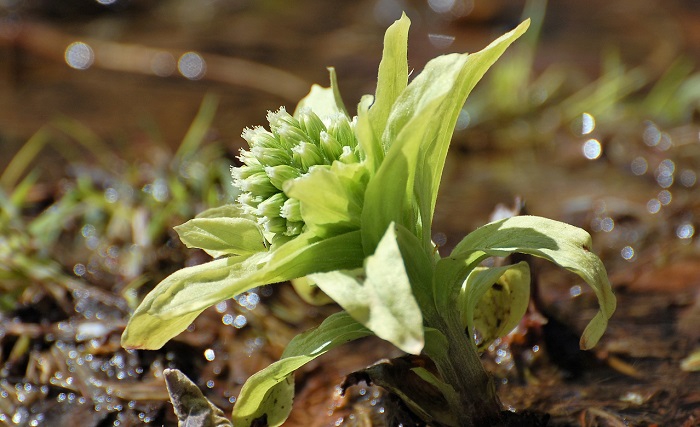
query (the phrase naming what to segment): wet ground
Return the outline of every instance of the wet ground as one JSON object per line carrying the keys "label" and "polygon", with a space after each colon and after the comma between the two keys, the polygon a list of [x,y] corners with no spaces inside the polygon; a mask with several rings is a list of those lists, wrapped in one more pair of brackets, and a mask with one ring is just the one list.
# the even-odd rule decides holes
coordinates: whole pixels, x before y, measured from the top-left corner
{"label": "wet ground", "polygon": [[[169,271],[207,259],[202,253],[185,250],[170,229],[206,207],[227,200],[226,170],[243,141],[238,136],[243,127],[263,123],[265,110],[294,105],[312,81],[326,83],[326,66],[335,65],[347,104],[372,91],[383,33],[398,9],[407,9],[413,20],[409,56],[416,71],[431,57],[449,51],[474,51],[519,21],[524,2],[456,2],[451,12],[440,13],[448,2],[431,1],[287,2],[225,1],[192,4],[179,0],[118,2],[107,8],[91,1],[62,2],[61,7],[38,1],[0,3],[0,182],[4,190],[0,235],[0,397],[0,425],[172,425],[174,421],[164,388],[161,369],[174,366],[189,375],[212,401],[229,413],[245,378],[276,359],[291,336],[316,324],[335,308],[307,306],[285,285],[257,289],[206,311],[190,329],[158,352],[126,352],[119,347],[119,335],[138,298]],[[700,54],[700,8],[692,0],[596,2],[557,1],[548,6],[541,37],[503,59],[474,93],[463,114],[446,167],[434,228],[445,235],[445,251],[473,228],[486,222],[498,203],[512,205],[515,197],[524,198],[528,212],[569,222],[592,231],[595,251],[603,257],[618,297],[618,309],[600,345],[591,353],[576,352],[577,336],[596,308],[593,296],[575,277],[537,262],[540,310],[549,321],[544,327],[536,321],[490,350],[483,360],[499,381],[499,394],[506,409],[549,413],[552,425],[600,426],[700,426],[700,377],[696,353],[700,347],[700,265],[698,175],[700,171],[700,78],[694,63]],[[388,345],[369,340],[329,353],[297,375],[297,407],[287,425],[380,425],[401,409],[379,388],[353,386],[343,398],[336,392],[345,375],[398,353]],[[219,96],[218,108],[197,114],[206,92]],[[65,48],[76,41],[91,47],[94,57],[81,45],[68,57]],[[21,181],[27,171],[37,168],[36,182]],[[199,72],[198,57],[206,62],[206,73]],[[179,145],[186,133],[194,143]],[[190,59],[178,72],[177,60]]]}

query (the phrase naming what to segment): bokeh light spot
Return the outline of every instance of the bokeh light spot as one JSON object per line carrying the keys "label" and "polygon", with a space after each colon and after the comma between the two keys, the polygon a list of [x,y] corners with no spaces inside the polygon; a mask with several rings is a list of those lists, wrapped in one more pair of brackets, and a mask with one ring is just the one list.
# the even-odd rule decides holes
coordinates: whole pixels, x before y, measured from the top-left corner
{"label": "bokeh light spot", "polygon": [[626,246],[621,250],[621,254],[622,258],[628,261],[633,261],[635,257],[635,253],[634,249],[630,246]]}
{"label": "bokeh light spot", "polygon": [[646,173],[648,169],[648,163],[645,158],[640,156],[632,160],[631,165],[631,170],[634,175],[640,176]]}
{"label": "bokeh light spot", "polygon": [[444,49],[448,47],[455,41],[455,37],[443,34],[436,34],[430,33],[432,34],[428,34],[428,38],[431,44],[435,47],[439,49]]}
{"label": "bokeh light spot", "polygon": [[455,0],[428,0],[428,4],[430,8],[434,11],[438,13],[446,13],[451,11],[455,5]]}
{"label": "bokeh light spot", "polygon": [[696,174],[693,170],[687,169],[683,170],[680,174],[680,181],[682,185],[686,187],[690,187],[694,186],[697,180],[697,178]]}
{"label": "bokeh light spot", "polygon": [[595,128],[596,124],[594,116],[588,113],[583,113],[581,119],[581,134],[586,135],[590,134]]}
{"label": "bokeh light spot", "polygon": [[167,77],[172,75],[177,69],[177,62],[172,54],[165,52],[158,52],[152,56],[150,63],[151,71],[156,75],[160,77]]}
{"label": "bokeh light spot", "polygon": [[82,70],[88,69],[94,63],[94,51],[89,45],[83,42],[74,42],[67,47],[65,53],[65,61],[71,68]]}
{"label": "bokeh light spot", "polygon": [[457,120],[455,127],[455,130],[462,130],[466,129],[469,125],[471,121],[471,117],[469,113],[469,112],[464,109],[462,109],[459,114]]}
{"label": "bokeh light spot", "polygon": [[677,227],[676,232],[677,237],[681,239],[689,239],[693,237],[694,233],[694,227],[692,224],[688,223],[684,223]]}
{"label": "bokeh light spot", "polygon": [[599,141],[595,139],[589,139],[583,144],[582,149],[584,155],[587,159],[592,160],[596,159],[600,157],[602,153],[602,147]]}
{"label": "bokeh light spot", "polygon": [[653,123],[647,120],[646,125],[647,125],[643,133],[642,137],[645,144],[650,147],[654,147],[658,145],[661,139],[661,133],[657,126]]}
{"label": "bokeh light spot", "polygon": [[206,74],[206,64],[203,58],[198,54],[194,52],[187,52],[181,56],[178,62],[178,70],[183,76],[191,80],[199,80]]}
{"label": "bokeh light spot", "polygon": [[652,214],[656,214],[660,211],[661,205],[660,201],[657,199],[652,199],[647,202],[647,211]]}

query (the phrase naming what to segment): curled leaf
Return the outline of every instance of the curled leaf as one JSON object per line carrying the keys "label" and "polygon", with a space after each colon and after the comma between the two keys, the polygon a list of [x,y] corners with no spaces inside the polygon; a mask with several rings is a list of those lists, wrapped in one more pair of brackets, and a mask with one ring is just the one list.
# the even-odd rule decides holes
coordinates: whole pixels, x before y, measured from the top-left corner
{"label": "curled leaf", "polygon": [[471,339],[477,330],[482,340],[477,344],[480,349],[486,348],[497,338],[504,336],[517,326],[527,310],[530,294],[530,271],[527,262],[522,262],[515,265],[488,268],[484,267],[477,267],[469,275],[463,285],[460,294],[459,303],[461,310],[463,326],[469,329]]}
{"label": "curled leaf", "polygon": [[449,257],[438,262],[438,274],[441,278],[435,282],[453,288],[436,290],[436,297],[439,307],[450,303],[449,299],[457,295],[465,277],[482,260],[490,256],[506,256],[515,252],[528,254],[546,259],[576,274],[592,287],[598,299],[599,310],[583,332],[580,343],[581,348],[586,349],[592,348],[599,340],[606,328],[608,320],[616,309],[616,300],[604,266],[601,260],[590,251],[591,243],[590,235],[584,230],[558,221],[534,216],[516,216],[487,224],[475,230],[464,238],[453,250]]}

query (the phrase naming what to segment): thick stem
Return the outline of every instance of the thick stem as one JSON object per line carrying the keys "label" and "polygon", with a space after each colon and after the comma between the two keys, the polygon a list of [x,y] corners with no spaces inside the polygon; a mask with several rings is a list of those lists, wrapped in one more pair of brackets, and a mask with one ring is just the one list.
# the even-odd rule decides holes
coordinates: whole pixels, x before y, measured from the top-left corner
{"label": "thick stem", "polygon": [[497,424],[500,416],[500,403],[496,394],[495,384],[493,379],[483,366],[475,346],[461,327],[460,322],[449,318],[443,318],[440,325],[435,325],[446,337],[449,344],[447,349],[438,355],[431,355],[443,380],[451,385],[459,396],[458,408],[451,408],[457,416],[460,427],[484,426]]}

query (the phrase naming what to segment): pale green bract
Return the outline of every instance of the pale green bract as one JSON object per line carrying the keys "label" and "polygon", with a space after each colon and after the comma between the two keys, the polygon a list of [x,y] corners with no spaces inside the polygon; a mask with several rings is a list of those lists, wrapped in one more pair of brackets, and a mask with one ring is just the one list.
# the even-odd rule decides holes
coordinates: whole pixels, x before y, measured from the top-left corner
{"label": "pale green bract", "polygon": [[[156,349],[187,328],[204,309],[254,287],[305,277],[321,289],[344,309],[290,342],[281,360],[251,377],[244,386],[232,413],[235,427],[249,426],[259,419],[274,427],[283,423],[291,409],[294,391],[293,371],[342,343],[374,334],[411,354],[425,353],[435,361],[441,374],[450,372],[448,349],[455,344],[446,338],[469,332],[464,351],[476,353],[475,331],[482,337],[480,348],[513,329],[525,313],[529,298],[529,270],[527,264],[490,268],[478,267],[485,258],[521,252],[547,259],[579,275],[594,289],[601,308],[582,335],[581,346],[588,349],[599,340],[616,305],[602,262],[590,252],[590,236],[578,228],[543,218],[526,216],[507,219],[477,229],[458,244],[449,257],[441,258],[430,238],[433,214],[445,159],[457,117],[470,91],[510,44],[527,30],[528,20],[475,54],[449,54],[431,60],[416,78],[408,84],[407,43],[409,21],[405,14],[387,30],[375,97],[367,95],[360,100],[357,117],[348,117],[331,68],[331,88],[314,85],[292,116],[283,109],[268,115],[270,129],[247,129],[243,134],[251,149],[240,152],[243,165],[232,170],[235,185],[242,191],[236,204],[209,210],[176,229],[184,243],[220,258],[204,264],[183,269],[166,278],[148,294],[132,316],[121,339],[125,348]],[[441,377],[422,369],[416,369],[419,378],[442,393],[455,416],[442,416],[448,425],[464,425],[457,411],[471,398],[459,394],[469,389],[462,378]],[[430,410],[411,400],[407,405],[430,420]]]}

